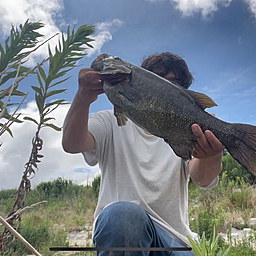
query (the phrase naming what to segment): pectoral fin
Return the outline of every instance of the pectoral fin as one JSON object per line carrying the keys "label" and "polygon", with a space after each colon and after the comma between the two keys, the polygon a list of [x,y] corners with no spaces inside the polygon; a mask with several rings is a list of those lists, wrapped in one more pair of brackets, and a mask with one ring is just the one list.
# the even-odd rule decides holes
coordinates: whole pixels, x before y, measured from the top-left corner
{"label": "pectoral fin", "polygon": [[122,126],[126,125],[127,120],[128,121],[127,117],[123,114],[121,109],[118,106],[114,105],[114,114],[116,117],[118,126]]}
{"label": "pectoral fin", "polygon": [[128,87],[124,87],[123,86],[122,91],[118,92],[122,95],[128,100],[132,103],[134,103],[138,102],[141,98],[141,97],[138,91],[131,87],[127,86]]}

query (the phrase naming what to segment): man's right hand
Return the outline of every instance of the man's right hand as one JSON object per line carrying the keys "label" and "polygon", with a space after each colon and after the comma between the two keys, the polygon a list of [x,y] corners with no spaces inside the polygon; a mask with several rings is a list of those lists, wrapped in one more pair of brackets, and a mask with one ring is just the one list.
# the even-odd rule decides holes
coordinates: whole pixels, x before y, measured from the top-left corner
{"label": "man's right hand", "polygon": [[91,150],[95,148],[95,142],[94,138],[88,130],[88,124],[89,108],[91,103],[97,99],[98,95],[104,93],[103,88],[103,84],[100,76],[96,70],[90,68],[86,68],[80,70],[78,79],[79,87],[76,95],[66,116],[63,128],[63,133],[62,144],[65,151],[71,153],[78,153]]}
{"label": "man's right hand", "polygon": [[80,70],[78,79],[79,85],[78,94],[81,100],[86,99],[87,103],[91,103],[97,99],[98,95],[104,93],[103,88],[103,83],[101,79],[101,77],[98,73],[98,72],[93,69],[89,68],[85,68]]}

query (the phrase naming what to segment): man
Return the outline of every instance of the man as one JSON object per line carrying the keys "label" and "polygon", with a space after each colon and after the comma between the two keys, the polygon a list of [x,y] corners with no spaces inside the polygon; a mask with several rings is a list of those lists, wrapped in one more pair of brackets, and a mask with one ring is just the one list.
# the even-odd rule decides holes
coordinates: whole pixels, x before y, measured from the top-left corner
{"label": "man", "polygon": [[[223,146],[210,130],[203,133],[197,124],[192,125],[192,130],[197,140],[194,146],[193,159],[189,161],[185,161],[175,155],[167,143],[162,139],[152,135],[139,127],[129,120],[125,126],[118,127],[113,111],[101,111],[88,119],[90,104],[96,100],[98,95],[103,93],[101,77],[95,70],[86,68],[79,72],[79,88],[65,120],[63,134],[63,147],[66,152],[73,153],[83,153],[86,162],[91,165],[99,163],[102,177],[98,204],[95,212],[94,243],[97,247],[181,247],[188,245],[187,236],[196,237],[196,233],[190,232],[188,220],[188,186],[189,176],[199,186],[206,189],[214,187],[218,181],[218,175],[221,170],[221,163]],[[168,80],[188,88],[192,82],[193,78],[184,60],[178,56],[167,52],[152,55],[143,61],[142,66]],[[169,255],[169,252],[133,252],[127,255]],[[172,252],[172,255],[194,255],[190,252],[177,252]],[[101,252],[100,255],[109,255],[108,252]],[[116,252],[115,255],[124,255],[122,252]]]}

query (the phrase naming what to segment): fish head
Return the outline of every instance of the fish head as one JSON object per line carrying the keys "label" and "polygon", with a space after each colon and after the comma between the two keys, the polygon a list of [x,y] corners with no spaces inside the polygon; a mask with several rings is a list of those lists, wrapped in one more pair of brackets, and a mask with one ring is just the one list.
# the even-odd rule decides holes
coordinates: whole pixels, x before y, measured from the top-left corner
{"label": "fish head", "polygon": [[131,86],[132,66],[131,64],[124,61],[118,57],[111,56],[106,54],[100,54],[94,62],[93,60],[91,67],[99,72],[103,81],[103,88],[109,100],[115,105],[120,106],[118,107],[126,106],[138,98],[136,94]]}

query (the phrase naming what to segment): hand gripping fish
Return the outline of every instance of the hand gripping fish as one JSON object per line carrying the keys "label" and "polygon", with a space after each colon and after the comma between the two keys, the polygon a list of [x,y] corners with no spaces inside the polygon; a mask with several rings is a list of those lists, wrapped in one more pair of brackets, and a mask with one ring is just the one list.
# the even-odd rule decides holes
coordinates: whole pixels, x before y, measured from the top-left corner
{"label": "hand gripping fish", "polygon": [[196,139],[191,129],[192,124],[197,124],[201,127],[202,131],[211,130],[226,148],[232,156],[236,160],[249,171],[256,176],[256,126],[246,124],[234,123],[227,123],[207,113],[204,109],[217,105],[211,98],[204,94],[192,91],[175,84],[155,74],[140,67],[128,63],[117,57],[110,56],[106,54],[102,54],[92,63],[91,68],[98,70],[104,81],[103,88],[110,102],[114,105],[114,111],[119,126],[125,125],[127,117],[140,127],[154,135],[163,138],[171,147],[176,154],[185,160],[191,159],[191,155],[193,150],[193,143]]}

